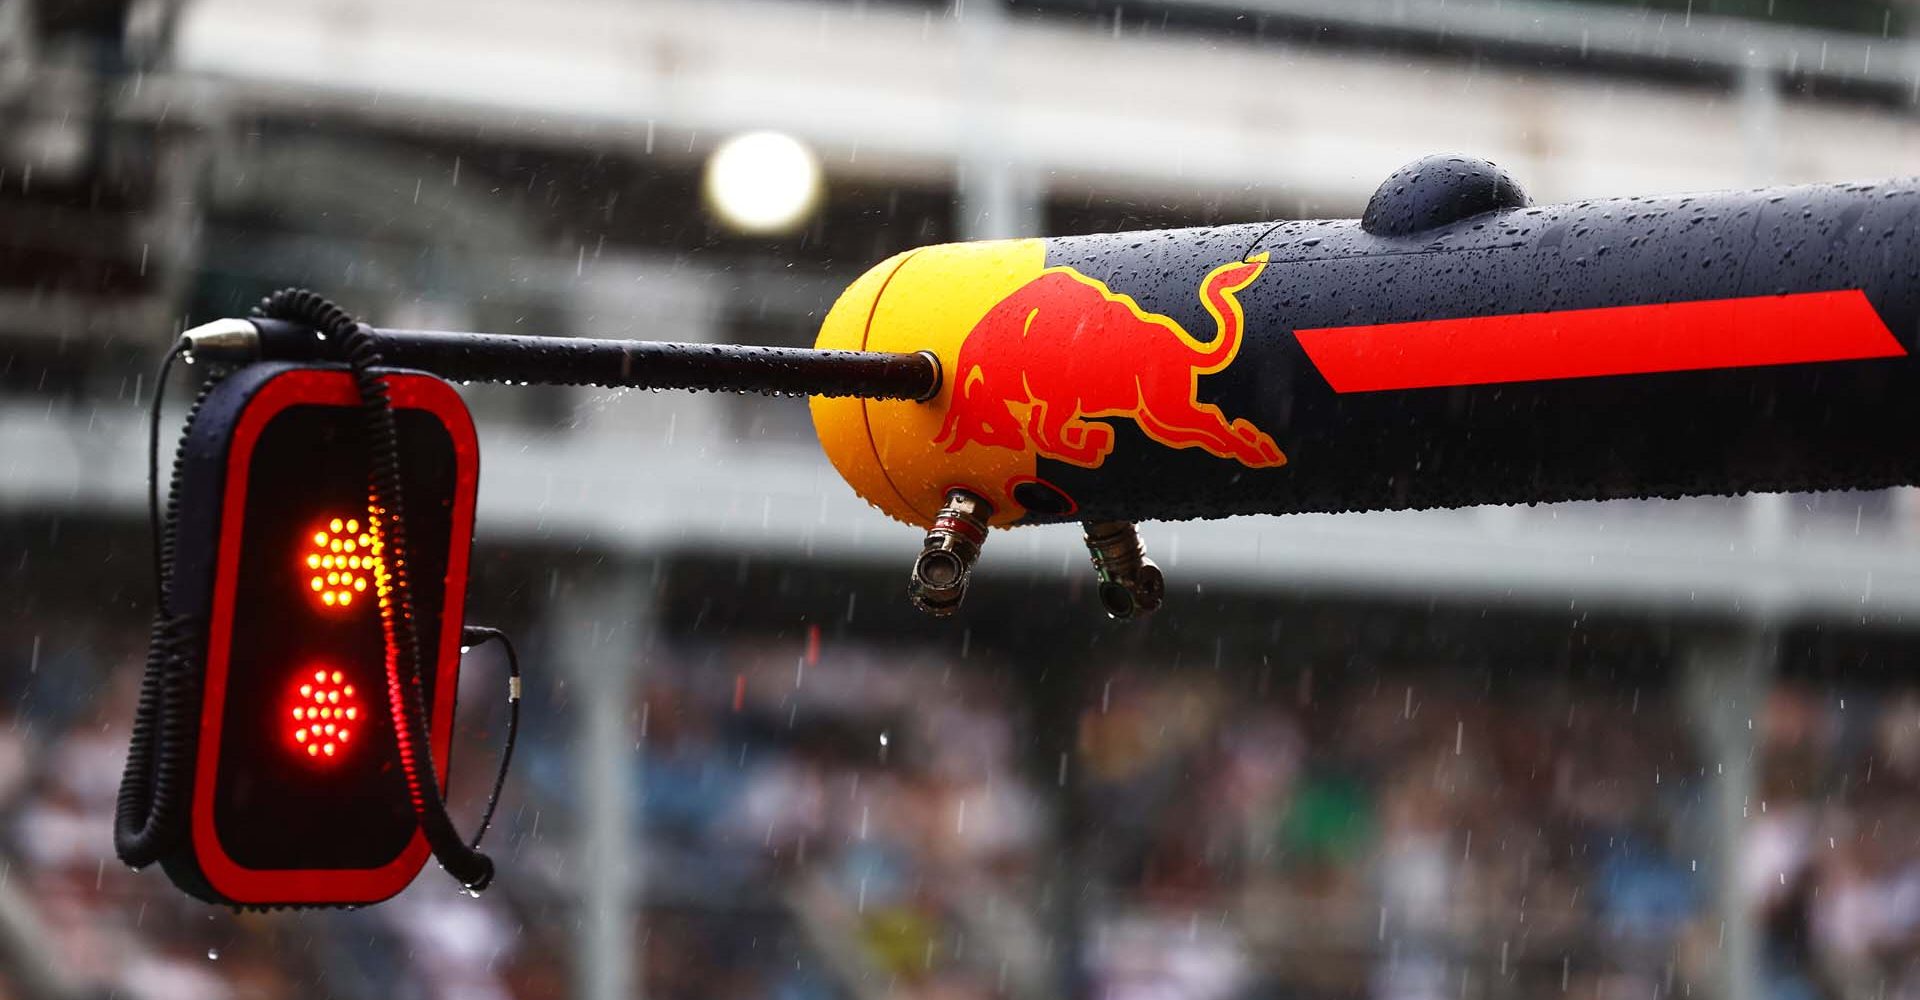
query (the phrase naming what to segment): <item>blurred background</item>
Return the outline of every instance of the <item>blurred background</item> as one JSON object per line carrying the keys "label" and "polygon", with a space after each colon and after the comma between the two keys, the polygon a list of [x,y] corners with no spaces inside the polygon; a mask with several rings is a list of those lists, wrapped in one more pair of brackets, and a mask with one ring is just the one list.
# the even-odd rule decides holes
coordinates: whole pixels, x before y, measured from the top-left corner
{"label": "blurred background", "polygon": [[[1909,0],[1132,0],[0,0],[0,998],[650,998],[1136,1000],[1920,996],[1920,507],[1910,491],[1255,519],[1145,526],[1172,593],[1157,619],[1120,627],[1101,620],[1077,532],[1063,527],[996,534],[963,615],[935,623],[908,608],[903,583],[919,534],[864,507],[820,456],[802,400],[470,386],[485,453],[471,618],[515,633],[529,668],[526,728],[492,843],[503,877],[477,901],[432,869],[398,900],[365,911],[228,913],[114,861],[109,827],[150,609],[141,448],[155,362],[181,328],[243,311],[272,287],[307,284],[384,326],[805,345],[843,284],[895,250],[940,240],[1354,215],[1390,170],[1422,154],[1459,151],[1501,162],[1541,201],[1910,174],[1920,162],[1920,5]],[[453,789],[470,828],[501,738],[500,663],[476,650],[467,667]]]}

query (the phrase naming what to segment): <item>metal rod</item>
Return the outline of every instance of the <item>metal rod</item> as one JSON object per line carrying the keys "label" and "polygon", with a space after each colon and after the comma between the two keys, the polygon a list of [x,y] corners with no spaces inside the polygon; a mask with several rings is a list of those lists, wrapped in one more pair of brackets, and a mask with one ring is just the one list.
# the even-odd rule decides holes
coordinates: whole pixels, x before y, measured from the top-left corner
{"label": "metal rod", "polygon": [[[940,364],[931,352],[897,353],[386,329],[368,327],[383,364],[426,371],[456,381],[718,391],[924,401],[935,397],[941,385]],[[344,344],[319,337],[313,330],[295,323],[257,317],[244,320],[221,320],[183,333],[193,353],[240,364],[254,360],[343,361]]]}
{"label": "metal rod", "polygon": [[455,380],[531,384],[588,384],[601,386],[921,400],[933,397],[940,385],[939,364],[931,353],[903,354],[717,344],[678,343],[379,329],[371,330],[385,364],[428,371]]}

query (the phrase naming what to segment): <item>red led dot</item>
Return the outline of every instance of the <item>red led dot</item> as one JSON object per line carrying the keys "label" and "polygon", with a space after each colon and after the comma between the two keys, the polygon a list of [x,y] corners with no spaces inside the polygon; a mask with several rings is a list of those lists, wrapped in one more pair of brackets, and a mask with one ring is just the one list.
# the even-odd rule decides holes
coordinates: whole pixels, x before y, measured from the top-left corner
{"label": "red led dot", "polygon": [[345,672],[318,668],[307,681],[305,673],[293,680],[288,692],[292,721],[287,730],[288,744],[297,751],[303,748],[309,760],[332,767],[331,760],[346,757],[344,746],[349,738],[345,722],[358,716],[358,709],[354,686],[347,684]]}

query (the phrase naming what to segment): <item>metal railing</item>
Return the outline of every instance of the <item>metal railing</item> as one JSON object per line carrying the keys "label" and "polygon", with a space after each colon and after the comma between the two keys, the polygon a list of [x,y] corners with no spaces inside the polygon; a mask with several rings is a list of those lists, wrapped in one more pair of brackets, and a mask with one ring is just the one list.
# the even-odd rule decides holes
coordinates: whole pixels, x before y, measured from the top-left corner
{"label": "metal railing", "polygon": [[[1734,76],[1755,66],[1811,80],[1905,90],[1909,100],[1920,104],[1920,46],[1904,37],[1881,37],[1738,17],[1542,0],[1157,0],[1158,9],[1245,15],[1277,27],[1332,28],[1388,40],[1412,40],[1464,48],[1494,49],[1547,61],[1624,63],[1692,74],[1707,72]],[[1021,0],[1022,7],[1067,7],[1061,0]],[[1145,5],[1130,5],[1122,15],[1137,21],[1146,17]]]}

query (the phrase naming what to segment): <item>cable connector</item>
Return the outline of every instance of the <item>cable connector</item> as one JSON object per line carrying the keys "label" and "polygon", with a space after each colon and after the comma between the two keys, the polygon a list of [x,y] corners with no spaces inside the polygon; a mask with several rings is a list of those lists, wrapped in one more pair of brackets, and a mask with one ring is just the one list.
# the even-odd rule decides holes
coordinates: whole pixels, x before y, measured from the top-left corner
{"label": "cable connector", "polygon": [[242,318],[224,318],[189,329],[182,334],[180,339],[186,351],[195,358],[221,363],[242,364],[256,360],[260,355],[262,335],[254,323]]}

